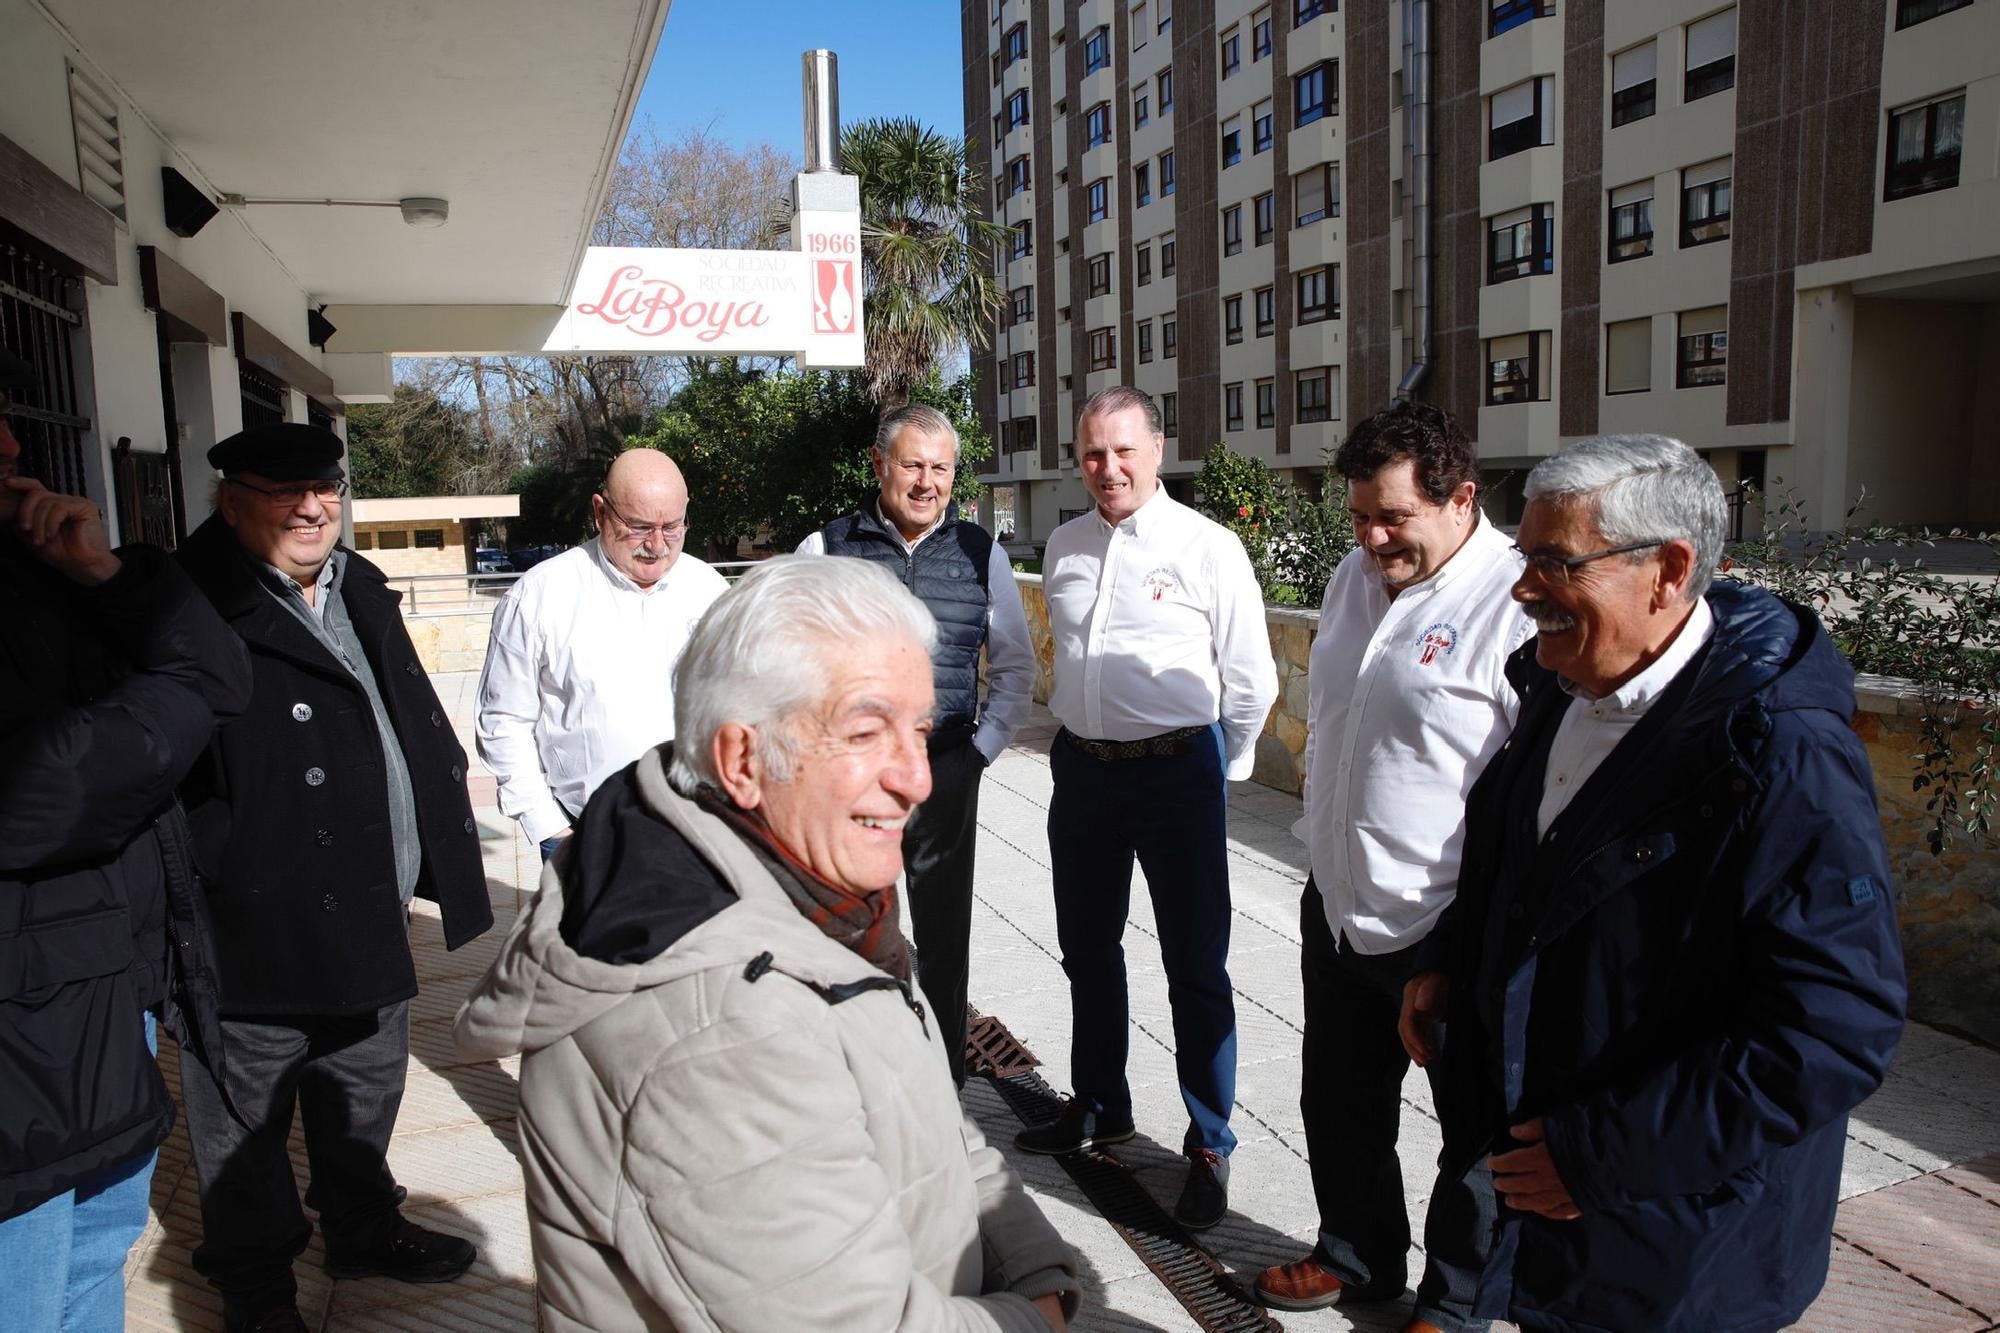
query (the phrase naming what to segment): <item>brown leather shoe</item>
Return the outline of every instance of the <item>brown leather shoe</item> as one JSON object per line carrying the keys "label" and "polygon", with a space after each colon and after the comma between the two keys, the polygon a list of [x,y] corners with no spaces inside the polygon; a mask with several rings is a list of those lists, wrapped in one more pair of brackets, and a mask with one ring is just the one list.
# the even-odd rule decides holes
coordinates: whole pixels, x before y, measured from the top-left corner
{"label": "brown leather shoe", "polygon": [[1257,1278],[1254,1285],[1256,1298],[1267,1307],[1295,1311],[1306,1311],[1332,1306],[1340,1301],[1345,1284],[1310,1255],[1297,1261],[1267,1268]]}
{"label": "brown leather shoe", "polygon": [[1444,1333],[1439,1327],[1427,1321],[1420,1319],[1412,1319],[1403,1326],[1401,1333]]}

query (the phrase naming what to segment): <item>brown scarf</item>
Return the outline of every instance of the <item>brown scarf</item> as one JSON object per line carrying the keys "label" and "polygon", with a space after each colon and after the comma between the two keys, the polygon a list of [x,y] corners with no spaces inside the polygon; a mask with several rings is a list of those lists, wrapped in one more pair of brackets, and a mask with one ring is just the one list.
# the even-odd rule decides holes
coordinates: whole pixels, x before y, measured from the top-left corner
{"label": "brown scarf", "polygon": [[761,811],[742,811],[711,788],[704,788],[696,799],[701,808],[723,820],[757,852],[799,912],[827,936],[902,983],[912,979],[908,945],[896,924],[896,893],[894,885],[860,894],[830,883],[808,867],[775,839]]}

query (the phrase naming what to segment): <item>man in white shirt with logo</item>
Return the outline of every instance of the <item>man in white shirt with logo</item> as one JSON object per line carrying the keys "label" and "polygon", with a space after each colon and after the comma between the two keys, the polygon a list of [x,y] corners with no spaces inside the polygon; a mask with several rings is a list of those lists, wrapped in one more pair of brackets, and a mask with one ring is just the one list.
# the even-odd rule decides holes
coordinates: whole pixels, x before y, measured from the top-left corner
{"label": "man in white shirt with logo", "polygon": [[[1513,609],[1509,590],[1524,562],[1479,510],[1476,453],[1452,417],[1434,406],[1406,400],[1360,424],[1336,454],[1358,543],[1329,580],[1311,658],[1304,817],[1294,829],[1310,848],[1311,871],[1301,908],[1305,1018],[1301,1106],[1321,1229],[1312,1254],[1259,1275],[1259,1299],[1282,1310],[1397,1299],[1403,1292],[1411,1238],[1396,1147],[1402,1082],[1410,1063],[1396,1030],[1403,985],[1414,969],[1418,945],[1456,893],[1467,791],[1511,730],[1518,706],[1505,674],[1506,659],[1533,633]],[[1454,1181],[1439,1180],[1428,1207],[1424,1273],[1407,1331],[1485,1328],[1471,1317],[1472,1300],[1495,1210],[1490,1174],[1482,1167]]]}
{"label": "man in white shirt with logo", "polygon": [[615,459],[592,505],[598,538],[535,566],[511,587],[496,608],[478,694],[477,739],[479,755],[497,778],[501,812],[518,820],[547,860],[600,782],[674,734],[671,670],[696,622],[728,585],[714,569],[683,552],[689,496],[678,466],[657,450],[633,449]]}
{"label": "man in white shirt with logo", "polygon": [[1125,1068],[1129,1028],[1122,939],[1135,856],[1151,891],[1173,1011],[1177,1073],[1190,1123],[1183,1144],[1191,1165],[1175,1216],[1193,1230],[1213,1225],[1226,1211],[1236,1056],[1233,998],[1226,965],[1231,913],[1225,843],[1226,780],[1250,777],[1257,741],[1278,688],[1259,585],[1241,543],[1224,528],[1171,499],[1158,482],[1165,435],[1157,405],[1137,388],[1117,387],[1092,395],[1079,414],[1076,442],[1078,464],[1097,507],[1054,531],[1044,554],[1045,588],[1054,648],[1051,710],[1064,726],[1051,749],[1050,847],[1058,937],[1072,998],[1072,1098],[1054,1122],[1024,1130],[1015,1141],[1021,1150],[1058,1155],[1129,1138],[1135,1130]]}

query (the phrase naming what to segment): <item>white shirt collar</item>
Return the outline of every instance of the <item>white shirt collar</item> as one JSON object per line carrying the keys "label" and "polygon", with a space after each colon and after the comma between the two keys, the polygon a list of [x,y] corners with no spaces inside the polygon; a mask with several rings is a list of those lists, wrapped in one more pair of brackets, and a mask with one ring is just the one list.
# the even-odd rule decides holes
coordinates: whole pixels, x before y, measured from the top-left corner
{"label": "white shirt collar", "polygon": [[679,564],[678,555],[672,568],[650,587],[642,587],[612,562],[604,546],[604,539],[601,535],[592,539],[588,544],[593,559],[604,575],[617,587],[645,596],[665,588]]}
{"label": "white shirt collar", "polygon": [[1696,600],[1692,612],[1656,660],[1623,685],[1603,696],[1595,696],[1575,682],[1559,677],[1562,687],[1575,698],[1605,704],[1609,710],[1623,713],[1642,714],[1660,697],[1714,633],[1714,618],[1704,596]]}
{"label": "white shirt collar", "polygon": [[1164,484],[1156,482],[1156,490],[1139,508],[1115,525],[1105,518],[1100,508],[1093,505],[1092,512],[1103,534],[1108,537],[1113,531],[1122,530],[1134,537],[1139,536],[1141,526],[1150,529],[1153,524],[1164,521],[1171,510],[1178,507],[1168,494]]}
{"label": "white shirt collar", "polygon": [[883,529],[903,546],[906,554],[912,551],[940,527],[949,515],[949,502],[942,506],[940,516],[913,540],[904,537],[899,527],[886,516],[882,509],[879,494],[873,506],[874,516]]}

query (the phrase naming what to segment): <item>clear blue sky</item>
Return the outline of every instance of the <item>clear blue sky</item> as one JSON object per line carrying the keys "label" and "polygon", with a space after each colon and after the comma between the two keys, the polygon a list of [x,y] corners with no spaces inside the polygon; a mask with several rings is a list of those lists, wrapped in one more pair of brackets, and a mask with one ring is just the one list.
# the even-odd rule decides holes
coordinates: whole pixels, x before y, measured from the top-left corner
{"label": "clear blue sky", "polygon": [[799,56],[806,50],[824,46],[839,57],[841,122],[908,115],[955,137],[963,135],[962,70],[958,4],[944,0],[673,0],[660,44],[641,95],[635,128],[649,117],[662,132],[711,123],[719,136],[742,145],[768,139],[779,151],[796,158],[803,156]]}

